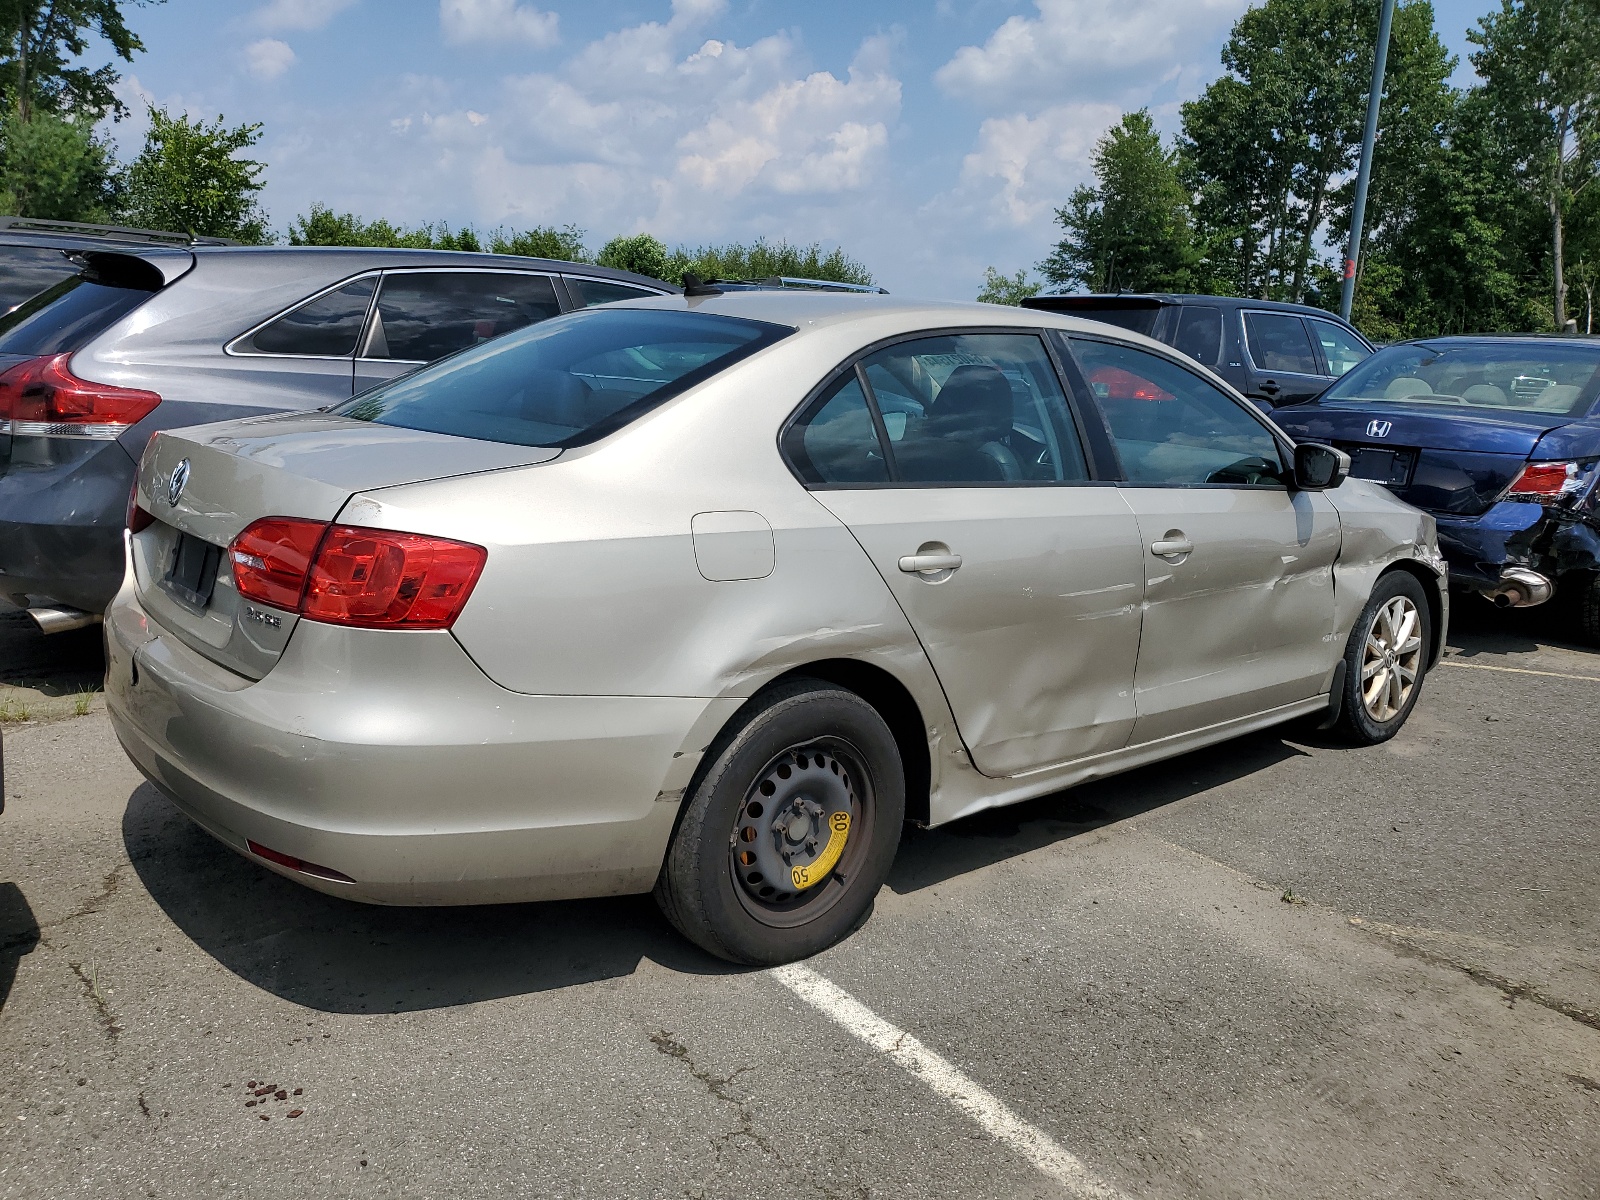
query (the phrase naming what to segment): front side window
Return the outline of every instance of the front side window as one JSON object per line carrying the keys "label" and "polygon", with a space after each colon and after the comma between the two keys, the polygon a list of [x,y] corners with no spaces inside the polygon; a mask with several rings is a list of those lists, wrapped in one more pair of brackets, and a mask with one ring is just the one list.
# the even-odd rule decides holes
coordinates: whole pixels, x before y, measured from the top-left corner
{"label": "front side window", "polygon": [[1319,367],[1303,321],[1297,316],[1279,313],[1250,312],[1243,315],[1250,357],[1258,368],[1265,371],[1320,375]]}
{"label": "front side window", "polygon": [[313,357],[348,357],[353,355],[365,321],[377,280],[371,276],[354,281],[303,304],[258,330],[241,348],[261,353]]}
{"label": "front side window", "polygon": [[1330,321],[1311,319],[1310,324],[1314,333],[1321,345],[1329,374],[1339,378],[1373,353],[1348,331]]}
{"label": "front side window", "polygon": [[1513,418],[1525,412],[1530,420],[1579,415],[1593,405],[1600,380],[1600,349],[1580,342],[1524,341],[1411,344],[1387,347],[1365,358],[1318,399],[1318,404],[1393,402],[1466,412],[1488,409]]}
{"label": "front side window", "polygon": [[361,355],[365,358],[428,362],[495,337],[557,315],[560,310],[550,278],[540,275],[493,272],[436,271],[385,274],[370,331]]}
{"label": "front side window", "polygon": [[861,365],[887,435],[892,476],[899,482],[962,484],[1083,481],[1088,478],[1084,455],[1053,365],[1038,336],[1018,334],[954,334],[919,339],[893,345],[866,358]]}
{"label": "front side window", "polygon": [[1284,469],[1278,446],[1271,433],[1230,397],[1195,374],[1157,355],[1123,345],[1073,339],[1074,348],[1092,393],[1104,416],[1129,483],[1165,485],[1211,484],[1284,487]]}
{"label": "front side window", "polygon": [[786,326],[709,314],[604,307],[572,313],[530,326],[370,390],[332,411],[353,419],[515,445],[562,447],[595,441],[793,331]]}

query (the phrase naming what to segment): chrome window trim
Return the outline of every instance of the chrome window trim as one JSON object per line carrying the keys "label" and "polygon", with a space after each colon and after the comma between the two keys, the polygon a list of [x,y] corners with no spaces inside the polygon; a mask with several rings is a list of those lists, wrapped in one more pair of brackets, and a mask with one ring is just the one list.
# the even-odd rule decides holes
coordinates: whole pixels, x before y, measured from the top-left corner
{"label": "chrome window trim", "polygon": [[657,290],[638,284],[631,280],[619,280],[573,273],[569,272],[561,272],[559,276],[563,281],[581,282],[592,282],[606,284],[614,284],[618,286],[637,287],[648,295],[667,296],[678,294],[671,291]]}

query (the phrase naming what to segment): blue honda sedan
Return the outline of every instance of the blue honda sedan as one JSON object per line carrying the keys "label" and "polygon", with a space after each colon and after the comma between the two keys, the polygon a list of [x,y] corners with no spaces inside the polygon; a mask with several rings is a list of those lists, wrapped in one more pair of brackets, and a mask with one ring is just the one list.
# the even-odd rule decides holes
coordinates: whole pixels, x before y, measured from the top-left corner
{"label": "blue honda sedan", "polygon": [[1273,411],[1273,419],[1295,438],[1332,443],[1352,455],[1352,475],[1384,483],[1400,497],[1434,515],[1454,586],[1479,592],[1504,607],[1542,604],[1559,592],[1571,596],[1585,636],[1600,645],[1600,510],[1596,506],[1596,478],[1600,471],[1600,340],[1547,337],[1476,336],[1429,339],[1388,346],[1360,363],[1313,401]]}

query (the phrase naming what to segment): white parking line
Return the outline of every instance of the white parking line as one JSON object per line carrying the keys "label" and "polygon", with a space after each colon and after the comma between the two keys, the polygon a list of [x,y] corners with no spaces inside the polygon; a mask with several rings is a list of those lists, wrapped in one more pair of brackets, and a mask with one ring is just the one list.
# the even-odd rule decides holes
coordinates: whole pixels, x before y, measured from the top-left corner
{"label": "white parking line", "polygon": [[1595,682],[1600,682],[1600,676],[1565,673],[1499,666],[1489,664],[1461,662],[1452,657],[1447,656],[1439,661],[1444,665],[1466,668],[1549,677]]}
{"label": "white parking line", "polygon": [[1074,1196],[1104,1200],[1125,1200],[1119,1192],[1095,1178],[1084,1163],[1041,1130],[1018,1117],[999,1098],[969,1078],[946,1059],[925,1046],[912,1035],[892,1025],[828,979],[802,964],[792,964],[772,969],[773,978],[863,1042],[891,1058],[961,1110],[993,1138],[1018,1152],[1042,1173],[1064,1185]]}

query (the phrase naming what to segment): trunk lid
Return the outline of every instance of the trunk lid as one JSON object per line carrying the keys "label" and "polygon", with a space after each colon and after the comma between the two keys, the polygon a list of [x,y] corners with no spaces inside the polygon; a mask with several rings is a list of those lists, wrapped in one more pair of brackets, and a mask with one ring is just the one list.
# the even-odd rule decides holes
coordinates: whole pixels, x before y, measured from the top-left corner
{"label": "trunk lid", "polygon": [[1547,431],[1566,422],[1552,422],[1547,414],[1510,415],[1502,412],[1440,411],[1435,406],[1385,402],[1373,404],[1321,402],[1275,410],[1272,418],[1295,438],[1332,443],[1352,455],[1352,475],[1383,483],[1402,500],[1432,512],[1474,516],[1488,510],[1507,489]]}
{"label": "trunk lid", "polygon": [[[353,494],[370,489],[536,464],[557,457],[559,450],[479,441],[358,421],[328,413],[274,415],[157,433],[143,457],[136,483],[140,506],[156,520],[132,538],[132,559],[138,596],[149,617],[198,652],[250,679],[262,678],[279,657],[298,618],[294,614],[242,600],[235,589],[226,547],[241,530],[258,518],[274,515],[332,522]],[[184,479],[173,502],[175,475]],[[200,581],[199,594],[184,585]]]}

